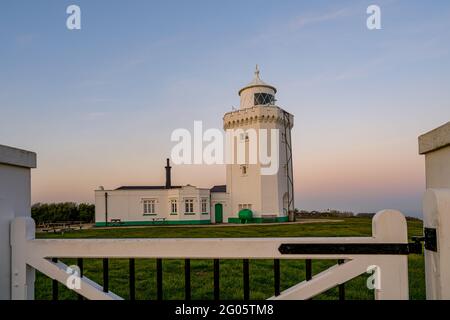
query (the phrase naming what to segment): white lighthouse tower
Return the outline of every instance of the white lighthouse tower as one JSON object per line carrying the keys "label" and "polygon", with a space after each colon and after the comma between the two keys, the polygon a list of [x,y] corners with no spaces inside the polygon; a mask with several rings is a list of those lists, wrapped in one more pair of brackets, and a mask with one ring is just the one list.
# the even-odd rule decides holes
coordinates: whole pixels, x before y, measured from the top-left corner
{"label": "white lighthouse tower", "polygon": [[[240,101],[240,106],[239,110],[224,114],[224,129],[239,133],[234,136],[234,156],[240,147],[245,148],[245,162],[227,164],[226,183],[226,188],[229,195],[229,214],[228,222],[241,222],[246,221],[258,222],[271,221],[282,222],[294,219],[293,173],[292,164],[291,131],[293,124],[293,115],[276,105],[275,95],[277,91],[275,87],[264,82],[260,78],[260,73],[257,65],[253,81],[239,91]],[[256,137],[259,152],[259,142],[261,138],[261,129],[267,129],[268,150],[271,151],[271,130],[277,130],[278,154],[278,170],[272,174],[261,174],[261,169],[267,167],[259,160],[255,163],[250,160],[249,154],[253,142]]]}

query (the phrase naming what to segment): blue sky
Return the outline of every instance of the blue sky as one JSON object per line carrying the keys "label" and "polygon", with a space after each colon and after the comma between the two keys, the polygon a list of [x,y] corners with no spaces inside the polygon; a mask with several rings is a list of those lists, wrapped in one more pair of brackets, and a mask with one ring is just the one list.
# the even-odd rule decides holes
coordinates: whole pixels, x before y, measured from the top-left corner
{"label": "blue sky", "polygon": [[[156,184],[163,180],[162,166],[171,149],[170,134],[176,128],[192,128],[194,120],[204,120],[205,126],[221,128],[223,114],[239,104],[237,90],[252,79],[255,63],[260,65],[262,79],[276,86],[279,105],[295,115],[294,144],[296,206],[305,209],[336,208],[364,212],[394,207],[412,215],[419,215],[424,183],[423,158],[417,154],[417,136],[448,121],[450,117],[450,4],[446,1],[155,1],[4,1],[0,7],[0,143],[29,149],[38,152],[38,168],[33,173],[33,201],[93,201],[93,189],[100,185],[111,187],[124,184]],[[225,182],[224,167],[174,167],[174,181],[207,187]],[[80,5],[82,14],[82,30],[70,31],[66,28],[66,7],[71,4]],[[369,31],[366,26],[368,4],[379,4],[382,15],[382,30]]]}

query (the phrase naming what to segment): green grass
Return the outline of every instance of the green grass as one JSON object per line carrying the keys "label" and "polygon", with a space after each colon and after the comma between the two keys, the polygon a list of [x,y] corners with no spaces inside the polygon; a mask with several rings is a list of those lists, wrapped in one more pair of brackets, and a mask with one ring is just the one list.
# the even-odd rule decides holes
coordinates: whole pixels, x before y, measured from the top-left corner
{"label": "green grass", "polygon": [[[175,227],[165,226],[137,228],[94,229],[70,232],[63,235],[55,234],[38,234],[38,238],[172,238],[239,237],[322,237],[367,236],[371,235],[371,220],[366,218],[346,218],[339,222],[326,222],[310,224],[261,225],[228,227]],[[250,260],[250,299],[265,299],[273,295],[273,260]],[[220,288],[221,299],[243,299],[242,273],[242,260],[220,260]],[[191,260],[191,277],[192,299],[213,299],[213,260]],[[184,299],[184,260],[164,259],[163,264],[163,299]],[[156,300],[156,263],[154,259],[136,259],[136,299]],[[125,298],[129,298],[128,269],[128,259],[110,259],[110,290]],[[424,263],[422,255],[409,255],[409,283],[411,299],[425,299]],[[281,260],[281,289],[284,290],[305,279],[305,264],[303,260]],[[346,299],[373,299],[373,292],[365,287],[367,275],[363,275],[346,283]],[[101,284],[102,282],[102,259],[84,259],[84,275]],[[36,299],[51,299],[51,280],[38,272],[35,285]],[[408,237],[422,235],[422,221],[408,221]],[[313,260],[313,274],[318,273],[333,265],[337,261]],[[59,299],[77,299],[76,295],[61,284],[59,284]],[[334,288],[314,299],[338,299],[338,289]],[[75,264],[75,260],[65,259],[65,264]]]}

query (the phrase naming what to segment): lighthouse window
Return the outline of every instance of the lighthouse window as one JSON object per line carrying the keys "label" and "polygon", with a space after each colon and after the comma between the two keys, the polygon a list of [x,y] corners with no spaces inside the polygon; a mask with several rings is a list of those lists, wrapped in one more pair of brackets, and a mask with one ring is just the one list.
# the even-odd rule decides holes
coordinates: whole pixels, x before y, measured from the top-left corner
{"label": "lighthouse window", "polygon": [[250,204],[240,204],[239,203],[238,208],[239,211],[245,209],[250,209],[250,210],[252,209],[252,205]]}
{"label": "lighthouse window", "polygon": [[270,105],[274,104],[274,102],[275,100],[273,95],[265,93],[255,93],[254,98],[254,105],[266,105],[270,104]]}
{"label": "lighthouse window", "polygon": [[190,214],[194,213],[194,208],[193,210],[194,205],[193,204],[194,200],[192,199],[185,199],[185,213]]}
{"label": "lighthouse window", "polygon": [[248,133],[240,133],[240,138],[241,142],[246,141],[250,140],[249,139],[249,137]]}

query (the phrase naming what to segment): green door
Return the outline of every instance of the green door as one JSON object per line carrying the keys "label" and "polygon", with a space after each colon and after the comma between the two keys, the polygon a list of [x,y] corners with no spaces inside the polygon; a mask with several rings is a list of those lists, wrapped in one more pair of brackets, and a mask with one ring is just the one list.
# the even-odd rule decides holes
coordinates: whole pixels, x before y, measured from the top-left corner
{"label": "green door", "polygon": [[215,204],[215,223],[222,223],[223,221],[223,208],[222,204]]}

